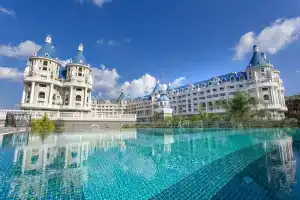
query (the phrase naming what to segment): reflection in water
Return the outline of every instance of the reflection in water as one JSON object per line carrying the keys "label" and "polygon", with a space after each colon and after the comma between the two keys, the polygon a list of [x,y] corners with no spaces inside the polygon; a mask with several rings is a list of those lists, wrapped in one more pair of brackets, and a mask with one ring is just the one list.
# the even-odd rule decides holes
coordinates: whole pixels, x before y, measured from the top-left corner
{"label": "reflection in water", "polygon": [[[73,134],[75,133],[54,134],[42,139],[37,136],[25,134],[8,135],[1,138],[0,149],[0,169],[4,165],[1,151],[7,150],[12,152],[13,157],[11,165],[8,160],[7,169],[0,173],[0,180],[11,183],[8,187],[0,189],[4,197],[14,199],[25,199],[35,197],[52,197],[63,199],[67,196],[73,198],[83,199],[88,197],[93,198],[128,199],[135,197],[139,199],[146,199],[175,183],[189,174],[202,167],[206,167],[210,163],[227,155],[256,144],[265,143],[266,152],[265,165],[266,183],[264,187],[281,189],[293,186],[296,172],[296,162],[292,148],[293,141],[284,130],[269,130],[265,131],[257,130],[246,131],[242,130],[236,131],[201,131],[197,129],[163,129],[147,130],[143,129],[135,131]],[[269,152],[272,147],[277,150]]]}
{"label": "reflection in water", "polygon": [[254,196],[258,196],[262,199],[299,199],[300,195],[297,193],[296,180],[295,182],[297,164],[296,160],[294,156],[293,145],[293,138],[290,136],[284,136],[279,139],[275,139],[271,141],[269,145],[276,149],[267,154],[248,166],[248,167],[238,174],[224,187],[212,198],[214,199],[229,198],[229,194],[234,194],[239,197],[245,196],[250,197]]}

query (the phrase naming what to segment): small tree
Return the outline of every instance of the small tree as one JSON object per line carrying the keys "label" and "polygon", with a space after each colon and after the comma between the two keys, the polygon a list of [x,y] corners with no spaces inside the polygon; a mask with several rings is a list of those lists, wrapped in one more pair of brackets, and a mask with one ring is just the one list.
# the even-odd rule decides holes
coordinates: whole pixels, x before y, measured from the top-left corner
{"label": "small tree", "polygon": [[54,131],[55,127],[55,125],[48,117],[46,113],[41,119],[33,120],[31,122],[31,129],[32,133],[33,133],[42,137],[43,140],[46,136],[47,136]]}
{"label": "small tree", "polygon": [[257,99],[250,97],[247,93],[241,92],[237,92],[231,100],[229,100],[227,104],[223,104],[223,107],[226,111],[227,116],[228,114],[228,118],[234,126],[238,127],[242,127],[245,123],[257,115],[257,109],[253,109],[258,103]]}

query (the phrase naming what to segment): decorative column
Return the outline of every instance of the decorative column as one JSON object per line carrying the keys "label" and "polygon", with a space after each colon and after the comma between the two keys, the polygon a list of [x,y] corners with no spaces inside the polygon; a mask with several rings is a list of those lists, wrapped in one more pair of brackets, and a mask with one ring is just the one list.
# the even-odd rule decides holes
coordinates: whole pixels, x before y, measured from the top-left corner
{"label": "decorative column", "polygon": [[72,106],[73,90],[73,86],[71,86],[70,89],[70,94],[69,101],[69,105]]}
{"label": "decorative column", "polygon": [[26,96],[25,85],[22,92],[22,99],[21,103],[24,104],[25,102],[25,98]]}
{"label": "decorative column", "polygon": [[53,84],[51,84],[50,87],[49,97],[49,101],[48,101],[50,106],[52,106],[52,102],[53,98],[52,95],[53,97]]}
{"label": "decorative column", "polygon": [[87,102],[88,97],[88,93],[87,88],[85,88],[84,99],[84,105],[83,103],[84,107],[88,107],[88,100]]}
{"label": "decorative column", "polygon": [[88,107],[91,107],[91,102],[92,96],[92,92],[91,90],[89,94]]}
{"label": "decorative column", "polygon": [[35,82],[32,82],[31,88],[30,99],[30,104],[34,103],[33,102],[34,94],[35,85]]}
{"label": "decorative column", "polygon": [[274,92],[273,87],[270,87],[271,100],[272,104],[275,104],[274,96]]}

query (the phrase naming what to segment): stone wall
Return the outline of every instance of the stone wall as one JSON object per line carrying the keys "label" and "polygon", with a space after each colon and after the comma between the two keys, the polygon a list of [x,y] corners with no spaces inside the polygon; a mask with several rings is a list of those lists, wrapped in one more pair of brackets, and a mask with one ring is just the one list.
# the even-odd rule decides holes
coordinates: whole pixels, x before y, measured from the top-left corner
{"label": "stone wall", "polygon": [[119,129],[124,125],[132,125],[136,124],[136,122],[128,121],[130,122],[106,121],[69,121],[57,120],[59,121],[54,121],[54,122],[56,126],[56,132],[95,132],[103,130],[114,129],[114,130]]}

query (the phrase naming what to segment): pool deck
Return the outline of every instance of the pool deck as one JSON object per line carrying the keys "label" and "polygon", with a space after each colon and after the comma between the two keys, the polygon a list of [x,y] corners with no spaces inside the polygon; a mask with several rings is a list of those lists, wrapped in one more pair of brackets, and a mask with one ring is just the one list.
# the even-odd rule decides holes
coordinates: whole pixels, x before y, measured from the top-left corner
{"label": "pool deck", "polygon": [[20,128],[18,129],[14,127],[5,127],[1,125],[0,126],[0,136],[9,134],[14,133],[16,133],[23,132],[27,130],[26,128]]}

